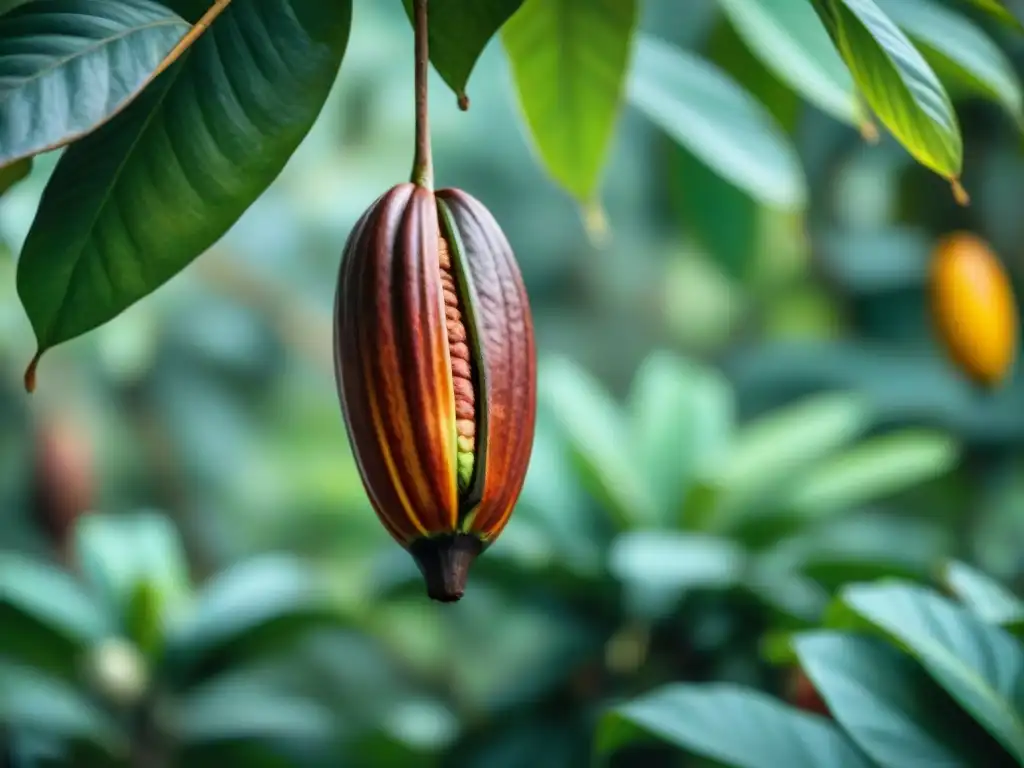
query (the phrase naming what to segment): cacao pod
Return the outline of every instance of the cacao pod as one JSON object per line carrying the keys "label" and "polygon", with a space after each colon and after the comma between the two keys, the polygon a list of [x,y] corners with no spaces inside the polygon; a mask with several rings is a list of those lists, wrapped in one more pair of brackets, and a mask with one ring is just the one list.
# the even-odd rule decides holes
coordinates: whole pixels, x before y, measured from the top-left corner
{"label": "cacao pod", "polygon": [[536,405],[536,365],[532,318],[521,274],[506,236],[485,206],[465,192],[406,183],[393,187],[370,206],[351,233],[341,261],[334,312],[334,358],[339,397],[349,439],[365,489],[380,520],[393,538],[410,552],[422,572],[430,598],[447,603],[462,598],[470,564],[504,529],[521,489],[532,448]]}
{"label": "cacao pod", "polygon": [[970,233],[958,232],[947,236],[940,241],[934,251],[930,276],[930,295],[933,320],[939,337],[952,361],[976,384],[987,387],[998,385],[1011,370],[1017,350],[1017,310],[1010,282],[1000,262],[983,240]]}

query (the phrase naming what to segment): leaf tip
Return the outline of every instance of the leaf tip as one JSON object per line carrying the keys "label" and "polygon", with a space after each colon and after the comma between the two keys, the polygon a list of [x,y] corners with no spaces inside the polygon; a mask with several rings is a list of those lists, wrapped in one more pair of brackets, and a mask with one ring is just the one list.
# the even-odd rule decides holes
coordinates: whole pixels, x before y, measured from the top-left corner
{"label": "leaf tip", "polygon": [[581,205],[580,212],[586,234],[591,243],[596,247],[603,247],[608,244],[611,234],[606,213],[599,201],[595,201]]}
{"label": "leaf tip", "polygon": [[962,207],[968,207],[971,201],[969,193],[965,190],[958,177],[951,177],[950,182],[955,201]]}
{"label": "leaf tip", "polygon": [[27,367],[24,374],[24,387],[26,392],[31,394],[35,391],[37,383],[37,368],[43,352],[40,348],[32,358]]}
{"label": "leaf tip", "polygon": [[470,105],[470,101],[468,96],[465,91],[461,90],[457,92],[457,100],[458,108],[462,111],[468,111]]}
{"label": "leaf tip", "polygon": [[873,145],[878,143],[880,139],[880,135],[877,126],[870,119],[865,119],[860,123],[859,128],[860,134],[863,140],[868,143]]}

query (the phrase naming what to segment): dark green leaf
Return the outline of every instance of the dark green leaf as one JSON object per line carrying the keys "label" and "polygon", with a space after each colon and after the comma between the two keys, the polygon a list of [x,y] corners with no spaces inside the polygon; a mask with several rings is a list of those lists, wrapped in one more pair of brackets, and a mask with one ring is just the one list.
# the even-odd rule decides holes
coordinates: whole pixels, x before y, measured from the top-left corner
{"label": "dark green leaf", "polygon": [[212,580],[200,595],[191,615],[174,623],[169,630],[166,643],[168,676],[176,684],[187,684],[193,679],[226,660],[236,664],[271,647],[278,649],[303,636],[312,629],[340,623],[339,615],[328,605],[326,594],[314,573],[295,560],[281,556],[266,556],[232,567]]}
{"label": "dark green leaf", "polygon": [[784,208],[801,208],[806,196],[804,175],[795,151],[763,107],[720,70],[702,59],[653,38],[644,36],[639,39],[629,82],[628,97],[631,103],[668,134],[723,177],[763,203]]}
{"label": "dark green leaf", "polygon": [[842,603],[860,619],[868,622],[903,644],[933,678],[1019,761],[1024,758],[1024,648],[1011,636],[999,628],[985,623],[968,611],[921,587],[894,583],[852,585],[842,591]]}
{"label": "dark green leaf", "polygon": [[870,768],[871,762],[825,719],[790,708],[767,694],[729,684],[699,685],[680,685],[665,687],[619,707],[605,716],[598,730],[597,750],[606,753],[632,742],[652,737],[672,744],[688,752],[731,768],[811,768]]}
{"label": "dark green leaf", "polygon": [[993,757],[1005,757],[987,736],[912,659],[880,639],[845,635],[829,632],[814,632],[796,636],[793,641],[801,666],[837,721],[862,750],[882,768],[905,768],[912,765],[960,768],[998,764]]}
{"label": "dark green leaf", "polygon": [[861,124],[865,118],[855,95],[852,77],[836,51],[810,3],[787,0],[717,0],[730,22],[755,55],[782,80],[813,104],[834,117],[855,125]]}
{"label": "dark green leaf", "polygon": [[[964,0],[968,3],[985,11],[1002,22],[1015,27],[1019,30],[1024,28],[1020,15],[1015,15],[1005,7],[1004,0]],[[1018,9],[1022,6],[1017,5]]]}
{"label": "dark green leaf", "polygon": [[944,583],[956,598],[983,620],[991,623],[1008,624],[1024,620],[1024,603],[1008,590],[992,578],[964,563],[954,560],[946,566],[942,579]]}
{"label": "dark green leaf", "polygon": [[551,176],[581,202],[590,203],[595,198],[620,109],[637,11],[637,0],[526,0],[502,29],[502,37],[522,110],[542,160]]}
{"label": "dark green leaf", "polygon": [[930,0],[882,0],[879,5],[915,42],[940,75],[947,74],[970,90],[1000,103],[1019,124],[1024,124],[1024,102],[1020,82],[1011,62],[996,43],[980,28],[965,17]]}
{"label": "dark green leaf", "polygon": [[[430,0],[428,8],[430,57],[433,65],[444,80],[456,94],[463,109],[468,108],[469,101],[466,92],[467,83],[478,58],[491,38],[518,9],[523,4],[523,0],[476,0],[468,4],[463,0]],[[412,20],[413,0],[403,0],[406,12]]]}
{"label": "dark green leaf", "polygon": [[12,553],[0,554],[0,658],[45,669],[58,676],[73,679],[77,677],[81,654],[90,646],[107,636],[112,627],[100,610],[67,574]]}
{"label": "dark green leaf", "polygon": [[958,121],[946,91],[925,60],[894,22],[871,0],[815,0],[820,11],[826,5],[825,16],[833,20],[830,31],[862,94],[883,123],[917,160],[946,178],[957,179],[960,175],[963,151]]}
{"label": "dark green leaf", "polygon": [[189,25],[165,6],[149,0],[35,0],[0,18],[0,94],[3,104],[0,114],[0,166],[61,146],[84,136],[124,107],[146,85],[157,66],[189,29]]}
{"label": "dark green leaf", "polygon": [[32,170],[33,162],[33,158],[23,158],[1,168],[0,169],[0,195],[4,194],[13,186],[28,176]]}
{"label": "dark green leaf", "polygon": [[113,120],[66,151],[49,181],[18,264],[18,291],[36,333],[40,352],[102,324],[160,286],[219,238],[277,176],[316,118],[336,76],[347,43],[351,13],[351,0],[252,0],[232,4],[188,52]]}

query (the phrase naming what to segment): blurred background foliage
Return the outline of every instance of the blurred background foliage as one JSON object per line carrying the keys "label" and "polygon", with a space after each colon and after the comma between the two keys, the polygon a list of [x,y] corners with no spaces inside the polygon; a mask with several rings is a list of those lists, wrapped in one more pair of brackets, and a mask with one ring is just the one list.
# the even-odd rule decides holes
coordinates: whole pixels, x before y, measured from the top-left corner
{"label": "blurred background foliage", "polygon": [[[772,640],[783,630],[817,625],[831,594],[848,582],[893,575],[931,583],[947,558],[957,557],[1019,590],[1024,569],[1024,413],[1020,375],[989,395],[973,389],[946,360],[933,339],[923,288],[929,256],[938,236],[964,228],[989,240],[1018,287],[1024,270],[1024,169],[1018,127],[1000,105],[954,91],[966,145],[964,178],[973,205],[957,207],[945,182],[914,163],[892,139],[869,145],[856,130],[802,102],[749,54],[712,0],[648,0],[640,27],[717,63],[764,102],[797,148],[808,182],[808,208],[797,214],[759,205],[630,109],[623,114],[602,188],[611,237],[599,247],[589,238],[575,202],[546,179],[523,132],[501,50],[490,44],[475,72],[466,114],[434,74],[433,133],[439,183],[473,191],[501,221],[518,255],[534,308],[541,367],[539,428],[526,488],[507,532],[476,566],[466,598],[453,607],[428,603],[409,557],[390,540],[370,510],[347,446],[331,369],[330,316],[339,252],[355,220],[378,193],[408,175],[412,132],[411,36],[400,4],[361,0],[342,76],[317,125],[279,178],[220,243],[172,282],[107,325],[51,354],[35,396],[21,394],[21,374],[34,340],[14,291],[15,259],[55,157],[46,155],[0,202],[0,550],[0,743],[7,742],[10,765],[158,765],[171,754],[182,765],[235,765],[582,766],[590,760],[596,723],[608,704],[674,680],[737,682],[793,698],[792,669],[775,663]],[[678,752],[645,745],[616,752],[616,765],[677,765]],[[1024,72],[1024,37],[990,29],[1019,73]]]}

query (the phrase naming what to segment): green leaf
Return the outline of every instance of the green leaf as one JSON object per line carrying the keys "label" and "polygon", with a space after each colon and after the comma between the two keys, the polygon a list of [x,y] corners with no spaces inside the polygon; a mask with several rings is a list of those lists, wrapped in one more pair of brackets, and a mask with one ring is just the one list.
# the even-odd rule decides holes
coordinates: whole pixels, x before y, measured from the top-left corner
{"label": "green leaf", "polygon": [[327,740],[332,736],[334,721],[330,712],[311,701],[280,690],[260,679],[242,674],[235,674],[201,686],[182,699],[178,729],[183,744],[188,747],[225,741],[276,740]]}
{"label": "green leaf", "polygon": [[1006,758],[976,725],[912,659],[880,639],[845,635],[829,632],[808,632],[793,638],[800,665],[826,703],[831,714],[858,746],[881,768],[904,768],[911,765],[969,768],[981,765],[995,765]]}
{"label": "green leaf", "polygon": [[955,466],[960,451],[955,440],[944,433],[915,429],[910,429],[869,439],[821,464],[794,488],[790,502],[803,509],[834,511],[848,509],[888,497],[949,472]]}
{"label": "green leaf", "polygon": [[86,575],[93,587],[107,602],[112,612],[120,617],[131,638],[145,648],[161,633],[170,613],[179,608],[188,596],[190,587],[187,563],[177,531],[167,517],[153,513],[129,515],[90,515],[81,519],[75,531],[76,554]]}
{"label": "green leaf", "polygon": [[[469,4],[462,0],[431,0],[428,7],[429,31],[429,50],[432,64],[451,89],[456,93],[461,108],[467,109],[469,104],[466,88],[471,73],[480,55],[492,37],[519,8],[524,0],[476,0]],[[413,17],[413,0],[402,0],[411,21]]]}
{"label": "green leaf", "polygon": [[560,426],[586,488],[604,508],[620,528],[626,528],[643,521],[655,520],[654,504],[643,483],[629,448],[629,433],[621,410],[599,383],[586,372],[565,358],[550,358],[540,367],[539,394],[542,402]]}
{"label": "green leaf", "polygon": [[263,0],[232,3],[181,59],[158,78],[123,113],[64,152],[47,186],[18,264],[17,287],[36,334],[40,352],[101,325],[164,283],[222,236],[277,175],[316,119],[336,76],[347,43],[351,13],[351,0]]}
{"label": "green leaf", "polygon": [[832,44],[827,32],[809,3],[789,0],[718,0],[719,4],[740,36],[755,55],[780,79],[813,104],[834,117],[854,125],[860,125],[865,119],[855,94],[854,84],[849,71]]}
{"label": "green leaf", "polygon": [[631,742],[656,738],[728,768],[779,768],[783,766],[825,768],[869,768],[872,764],[848,740],[825,719],[790,708],[768,694],[721,682],[710,685],[670,685],[616,708],[604,717],[599,727],[596,748],[599,752],[608,753]]}
{"label": "green leaf", "polygon": [[149,81],[153,71],[189,29],[189,24],[162,4],[148,0],[35,0],[0,18],[0,98],[5,106],[0,111],[0,166],[63,146],[89,133],[124,107]]}
{"label": "green leaf", "polygon": [[102,712],[72,686],[59,680],[50,678],[33,669],[0,663],[0,725],[16,729],[26,729],[62,739],[87,741],[110,750],[120,743],[116,728]]}
{"label": "green leaf", "polygon": [[629,81],[628,96],[630,103],[668,134],[723,177],[763,203],[783,208],[800,208],[805,204],[806,193],[804,176],[796,153],[764,108],[725,74],[703,59],[650,37],[642,36],[638,41]]}
{"label": "green leaf", "polygon": [[968,3],[985,11],[995,18],[1006,24],[1016,27],[1019,30],[1024,28],[1020,16],[1016,16],[1009,10],[1005,6],[1003,0],[964,0]]}
{"label": "green leaf", "polygon": [[526,0],[502,29],[502,39],[525,120],[543,163],[553,178],[581,202],[593,203],[610,146],[621,103],[632,38],[637,19],[637,0]]}
{"label": "green leaf", "polygon": [[0,196],[7,192],[10,188],[27,177],[31,172],[33,165],[33,158],[24,158],[11,164],[0,167]]}
{"label": "green leaf", "polygon": [[989,98],[1002,105],[1019,124],[1024,124],[1024,102],[1020,82],[1011,62],[999,46],[980,28],[965,17],[930,0],[877,0],[887,14],[912,38],[921,51],[940,75],[946,74],[973,92]]}
{"label": "green leaf", "polygon": [[962,160],[962,142],[957,118],[945,89],[920,53],[890,18],[871,0],[815,0],[820,13],[824,4],[835,11],[835,16],[824,14],[835,21],[830,30],[837,47],[847,64],[861,93],[882,122],[916,160],[944,177],[954,180],[960,176]]}
{"label": "green leaf", "polygon": [[1024,602],[992,578],[964,563],[952,560],[945,568],[942,577],[942,581],[958,600],[984,621],[996,624],[1009,624],[1024,620]]}
{"label": "green leaf", "polygon": [[200,595],[191,614],[174,622],[167,632],[164,675],[176,685],[186,685],[228,658],[232,664],[239,664],[272,648],[278,651],[313,629],[341,625],[340,617],[328,604],[328,595],[314,574],[299,562],[288,557],[267,555],[232,567],[212,579]]}
{"label": "green leaf", "polygon": [[36,667],[68,679],[77,679],[80,656],[93,644],[104,639],[113,629],[99,609],[68,575],[51,567],[12,553],[0,554],[0,659]]}
{"label": "green leaf", "polygon": [[856,616],[881,630],[906,647],[936,681],[1019,761],[1024,760],[1024,722],[1021,717],[1024,707],[1024,648],[1011,636],[999,628],[985,623],[968,611],[921,587],[896,583],[883,583],[878,585],[858,584],[844,589],[841,595],[842,604]]}
{"label": "green leaf", "polygon": [[668,523],[675,519],[685,491],[697,471],[718,461],[727,451],[734,419],[732,394],[728,384],[720,374],[665,353],[655,352],[647,358],[637,372],[628,402],[632,417],[634,456],[645,476],[661,520]]}

